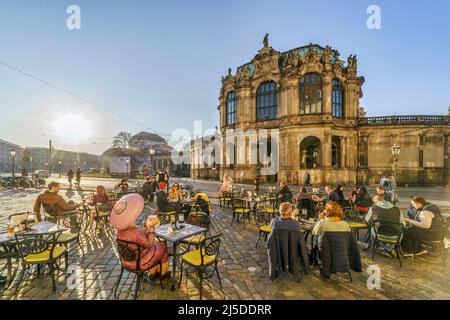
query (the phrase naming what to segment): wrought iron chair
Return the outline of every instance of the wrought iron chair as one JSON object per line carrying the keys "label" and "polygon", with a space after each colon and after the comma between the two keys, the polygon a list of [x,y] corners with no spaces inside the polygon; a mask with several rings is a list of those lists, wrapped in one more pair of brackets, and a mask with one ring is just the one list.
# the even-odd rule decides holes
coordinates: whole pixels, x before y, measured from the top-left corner
{"label": "wrought iron chair", "polygon": [[109,200],[109,201],[101,203],[97,203],[94,208],[94,216],[93,218],[96,224],[95,225],[95,232],[97,232],[99,222],[103,222],[104,226],[108,228],[110,227],[109,220],[113,206],[112,201]]}
{"label": "wrought iron chair", "polygon": [[[222,287],[221,279],[218,270],[217,265],[220,260],[220,249],[221,239],[222,233],[217,235],[209,237],[203,242],[200,245],[199,249],[186,253],[182,256],[181,263],[180,277],[179,284],[181,284],[183,273],[183,268],[184,264],[188,264],[190,266],[195,268],[199,281],[199,288],[200,300],[202,299],[202,295],[203,287],[202,289],[203,280],[211,278],[216,272],[219,282],[220,286]],[[207,268],[213,265],[213,270],[209,273],[207,273]]]}
{"label": "wrought iron chair", "polygon": [[80,234],[82,229],[84,214],[82,211],[71,211],[69,212],[64,212],[58,216],[58,224],[68,229],[69,230],[64,232],[60,233],[57,239],[57,244],[62,245],[67,248],[70,243],[76,242],[81,250],[84,256],[84,251],[83,247],[81,243]]}
{"label": "wrought iron chair", "polygon": [[65,261],[65,268],[67,271],[68,261],[68,253],[65,247],[57,245],[57,239],[60,233],[59,231],[55,233],[39,234],[23,234],[17,233],[15,234],[16,244],[19,256],[22,262],[22,269],[20,273],[16,287],[16,293],[28,268],[33,265],[37,265],[38,273],[40,270],[40,265],[45,264],[49,267],[53,291],[56,291],[56,285],[54,273],[55,268],[59,269],[57,263],[64,255]]}
{"label": "wrought iron chair", "polygon": [[224,206],[230,207],[231,204],[233,199],[233,193],[229,192],[226,192],[221,195],[219,195],[219,207],[224,208],[222,207],[226,207]]}
{"label": "wrought iron chair", "polygon": [[[117,297],[117,290],[121,280],[124,269],[128,272],[136,275],[137,282],[135,288],[134,299],[136,299],[139,293],[141,285],[141,281],[146,273],[152,268],[159,265],[160,269],[163,267],[161,261],[153,265],[148,266],[146,269],[141,269],[140,264],[141,253],[144,248],[140,244],[133,242],[117,239],[116,241],[119,254],[119,258],[121,263],[121,269],[119,277],[116,283],[114,292],[114,296]],[[127,266],[127,263],[134,263],[134,267]],[[164,288],[161,277],[160,282],[162,288]]]}
{"label": "wrought iron chair", "polygon": [[199,245],[205,240],[207,232],[209,231],[210,220],[209,215],[203,212],[191,212],[188,217],[188,223],[202,227],[208,229],[205,232],[188,238],[181,241],[182,244],[186,245],[186,252],[189,251],[191,246],[195,246],[196,249],[198,249]]}
{"label": "wrought iron chair", "polygon": [[393,245],[396,253],[397,258],[401,267],[402,267],[401,256],[401,242],[404,230],[404,226],[400,223],[380,221],[372,221],[371,226],[374,234],[374,238],[372,246],[372,260],[374,260],[375,253],[382,243]]}
{"label": "wrought iron chair", "polygon": [[250,215],[252,210],[248,207],[248,203],[244,200],[242,199],[234,198],[232,202],[232,206],[233,214],[231,223],[232,225],[234,221],[238,222],[242,219],[244,227],[245,229],[245,220],[247,219],[250,224]]}
{"label": "wrought iron chair", "polygon": [[259,233],[258,238],[256,243],[255,248],[256,249],[260,240],[262,236],[264,236],[264,240],[266,244],[268,236],[272,231],[269,225],[264,225],[259,228]]}
{"label": "wrought iron chair", "polygon": [[448,224],[448,220],[444,219],[444,223],[443,228],[444,232],[442,238],[443,239],[431,241],[432,240],[416,240],[415,244],[415,248],[414,252],[413,259],[415,258],[415,253],[416,253],[418,249],[420,244],[422,243],[435,249],[440,256],[442,260],[443,264],[443,266],[446,266],[446,252],[444,240],[445,235],[448,231],[449,226]]}

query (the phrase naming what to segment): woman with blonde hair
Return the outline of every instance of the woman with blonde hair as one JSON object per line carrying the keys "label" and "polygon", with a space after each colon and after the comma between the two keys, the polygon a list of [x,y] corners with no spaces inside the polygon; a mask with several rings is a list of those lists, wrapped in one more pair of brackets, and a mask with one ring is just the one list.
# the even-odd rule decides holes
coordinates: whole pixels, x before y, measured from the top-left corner
{"label": "woman with blonde hair", "polygon": [[170,188],[168,193],[168,197],[169,201],[173,202],[177,202],[182,201],[183,197],[181,189],[179,184],[178,183],[174,183]]}
{"label": "woman with blonde hair", "polygon": [[220,196],[227,192],[232,192],[233,188],[234,181],[233,180],[228,174],[225,174],[223,178],[223,183],[218,192]]}

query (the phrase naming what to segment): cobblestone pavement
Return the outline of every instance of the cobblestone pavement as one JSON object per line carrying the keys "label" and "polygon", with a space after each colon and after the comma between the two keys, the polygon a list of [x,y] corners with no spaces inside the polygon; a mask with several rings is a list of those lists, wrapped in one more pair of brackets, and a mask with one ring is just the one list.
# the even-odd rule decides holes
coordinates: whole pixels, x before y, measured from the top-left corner
{"label": "cobblestone pavement", "polygon": [[[397,260],[377,254],[375,261],[371,261],[369,253],[362,251],[363,273],[353,273],[353,282],[349,282],[347,275],[334,276],[327,280],[322,280],[316,267],[300,284],[287,277],[273,281],[268,280],[268,270],[267,255],[262,244],[255,250],[255,244],[258,234],[256,225],[247,225],[245,229],[242,224],[230,224],[231,209],[220,210],[215,204],[212,215],[211,234],[223,233],[219,270],[222,280],[222,290],[216,277],[204,282],[204,299],[450,299],[450,260],[447,253],[447,267],[442,266],[440,257],[430,254],[413,259],[405,259],[403,268],[399,267]],[[46,276],[37,277],[35,273],[27,277],[16,294],[13,287],[3,292],[0,299],[113,299],[113,287],[119,275],[120,267],[114,243],[114,233],[108,229],[100,228],[97,233],[90,231],[84,233],[82,239],[85,255],[80,257],[81,252],[77,246],[70,247],[69,263],[79,266],[78,287],[68,289],[66,276],[61,271],[57,278],[57,292],[52,291],[50,278]],[[189,270],[189,278],[183,277],[182,286],[176,291],[160,288],[159,283],[153,284],[147,283],[137,299],[199,299],[197,281],[193,270]],[[0,195],[0,226],[4,225],[7,215],[16,212],[21,208],[31,208],[37,192],[2,191]],[[377,264],[381,271],[381,290],[371,290],[367,289],[367,266]],[[135,276],[125,273],[119,291],[118,299],[132,299]],[[63,195],[76,201],[82,194],[61,192]],[[253,267],[257,270],[251,273],[248,267]]]}

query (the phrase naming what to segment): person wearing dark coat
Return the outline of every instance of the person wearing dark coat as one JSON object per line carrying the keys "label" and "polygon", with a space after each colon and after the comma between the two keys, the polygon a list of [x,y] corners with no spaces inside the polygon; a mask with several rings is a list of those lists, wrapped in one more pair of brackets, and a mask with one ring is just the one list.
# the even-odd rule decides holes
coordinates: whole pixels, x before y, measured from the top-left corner
{"label": "person wearing dark coat", "polygon": [[392,198],[390,194],[386,191],[385,187],[381,185],[380,185],[376,187],[376,191],[378,196],[382,197],[385,201],[392,202]]}
{"label": "person wearing dark coat", "polygon": [[355,236],[351,231],[345,232],[340,232],[326,231],[322,237],[319,248],[320,270],[321,276],[329,278],[333,274],[338,272],[345,273],[349,273],[350,270],[361,273],[362,269],[361,259],[358,245]]}
{"label": "person wearing dark coat", "polygon": [[160,212],[169,212],[176,211],[178,215],[180,212],[180,208],[178,205],[172,204],[169,202],[167,193],[161,190],[160,190],[156,192],[156,197],[157,207]]}
{"label": "person wearing dark coat", "polygon": [[287,272],[292,273],[297,281],[301,280],[302,272],[309,273],[309,260],[306,245],[299,222],[292,218],[293,213],[292,204],[285,202],[280,205],[280,209],[281,218],[274,218],[270,224],[272,231],[269,236],[267,244],[268,249],[269,271],[269,276],[272,281],[276,279],[282,272]]}
{"label": "person wearing dark coat", "polygon": [[281,181],[280,184],[280,189],[277,194],[277,199],[278,199],[282,202],[292,202],[293,196],[291,191],[287,185],[284,181]]}

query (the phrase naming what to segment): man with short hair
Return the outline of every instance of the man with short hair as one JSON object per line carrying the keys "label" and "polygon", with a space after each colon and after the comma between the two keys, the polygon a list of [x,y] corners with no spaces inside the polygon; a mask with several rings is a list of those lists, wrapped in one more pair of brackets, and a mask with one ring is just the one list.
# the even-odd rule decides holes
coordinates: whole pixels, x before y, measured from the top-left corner
{"label": "man with short hair", "polygon": [[[373,204],[370,208],[365,218],[368,224],[375,222],[379,232],[383,232],[383,225],[385,226],[390,223],[392,224],[388,228],[390,233],[397,228],[399,233],[406,224],[402,214],[399,208],[395,206],[390,202],[385,200],[382,196],[378,195],[373,198]],[[384,244],[385,254],[391,256],[395,255],[394,251],[392,251],[393,247],[394,246],[390,245]],[[398,240],[398,234],[395,235],[391,234],[381,234],[384,239],[394,240]],[[376,236],[375,235],[374,230],[372,230],[372,235]]]}
{"label": "man with short hair", "polygon": [[60,183],[54,181],[49,183],[48,190],[46,190],[37,197],[34,207],[34,212],[38,221],[42,221],[40,210],[42,205],[45,211],[53,215],[57,215],[63,212],[71,211],[79,208],[82,204],[69,204],[65,201],[63,197],[58,194],[60,190]]}
{"label": "man with short hair", "polygon": [[379,197],[380,196],[384,200],[390,202],[392,202],[392,199],[389,193],[387,192],[386,191],[385,187],[381,185],[380,185],[376,187],[376,191]]}
{"label": "man with short hair", "polygon": [[294,219],[293,207],[291,203],[289,202],[284,202],[280,204],[279,209],[280,217],[276,217],[271,221],[270,225],[272,232],[275,228],[277,229],[281,229],[298,230],[302,229],[298,221]]}
{"label": "man with short hair", "polygon": [[322,202],[326,203],[329,201],[333,201],[339,204],[341,199],[340,199],[338,194],[337,193],[331,186],[327,185],[325,188],[325,190],[326,194],[321,198],[314,195],[312,197],[313,200],[317,202]]}

